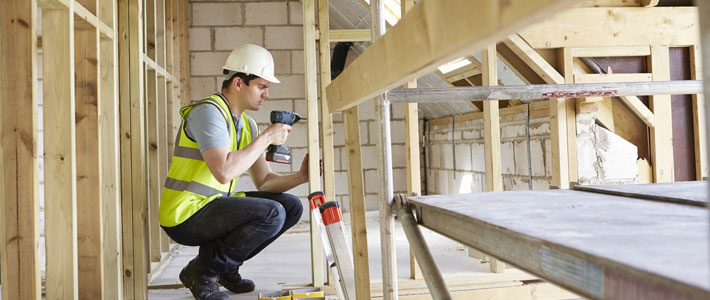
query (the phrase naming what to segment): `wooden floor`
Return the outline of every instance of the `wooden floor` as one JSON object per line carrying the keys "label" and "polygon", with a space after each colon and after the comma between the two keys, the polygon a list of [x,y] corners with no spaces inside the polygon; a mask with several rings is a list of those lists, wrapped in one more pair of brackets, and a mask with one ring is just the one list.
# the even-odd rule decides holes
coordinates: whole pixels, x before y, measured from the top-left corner
{"label": "wooden floor", "polygon": [[[698,206],[571,190],[546,190],[484,193],[413,197],[408,200],[417,207],[423,226],[463,243],[480,249],[550,281],[566,287],[584,296],[595,299],[710,299],[710,259],[708,209]],[[635,188],[627,186],[624,190],[648,194],[655,190],[666,192],[673,189],[669,186],[639,185]],[[687,195],[696,195],[701,192],[707,193],[707,184],[678,184],[676,190],[694,189]]]}

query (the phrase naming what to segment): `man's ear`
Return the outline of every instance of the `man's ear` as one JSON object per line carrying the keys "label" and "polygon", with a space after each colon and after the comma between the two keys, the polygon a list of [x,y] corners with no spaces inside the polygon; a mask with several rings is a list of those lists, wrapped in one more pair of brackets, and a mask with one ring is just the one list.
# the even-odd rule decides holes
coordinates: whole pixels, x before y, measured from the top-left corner
{"label": "man's ear", "polygon": [[239,91],[241,88],[243,84],[243,82],[241,78],[239,77],[234,77],[233,82],[232,80],[232,85],[235,90]]}

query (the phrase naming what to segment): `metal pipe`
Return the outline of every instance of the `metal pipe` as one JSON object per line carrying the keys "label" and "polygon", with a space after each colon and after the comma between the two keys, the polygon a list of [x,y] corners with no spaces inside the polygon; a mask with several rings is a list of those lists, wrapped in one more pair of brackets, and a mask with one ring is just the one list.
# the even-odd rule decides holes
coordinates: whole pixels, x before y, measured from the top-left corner
{"label": "metal pipe", "polygon": [[403,195],[397,195],[397,215],[403,227],[406,236],[409,242],[410,246],[421,269],[425,281],[433,299],[452,299],[441,274],[438,268],[419,228],[417,221],[412,212],[411,208]]}
{"label": "metal pipe", "polygon": [[482,86],[470,87],[405,89],[399,88],[390,90],[385,93],[385,98],[393,103],[428,103],[474,101],[497,100],[519,100],[528,103],[544,99],[555,98],[613,97],[618,96],[685,94],[697,94],[702,93],[703,80],[681,80],[675,81],[632,82],[620,83],[594,83],[560,84],[523,85],[511,86]]}

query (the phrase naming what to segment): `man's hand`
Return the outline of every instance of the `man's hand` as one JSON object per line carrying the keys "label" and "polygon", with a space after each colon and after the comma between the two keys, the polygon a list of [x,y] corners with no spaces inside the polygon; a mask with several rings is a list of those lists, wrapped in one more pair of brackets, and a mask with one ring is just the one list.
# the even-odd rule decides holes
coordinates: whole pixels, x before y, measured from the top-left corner
{"label": "man's hand", "polygon": [[275,145],[281,145],[285,143],[289,133],[293,127],[286,124],[276,123],[271,125],[265,130],[263,134],[269,138],[270,144]]}
{"label": "man's hand", "polygon": [[[301,168],[299,169],[298,173],[301,178],[303,178],[304,182],[308,182],[309,164],[309,154],[306,154],[302,162]],[[321,159],[319,166],[320,164],[320,176],[324,175],[323,174],[323,163]]]}

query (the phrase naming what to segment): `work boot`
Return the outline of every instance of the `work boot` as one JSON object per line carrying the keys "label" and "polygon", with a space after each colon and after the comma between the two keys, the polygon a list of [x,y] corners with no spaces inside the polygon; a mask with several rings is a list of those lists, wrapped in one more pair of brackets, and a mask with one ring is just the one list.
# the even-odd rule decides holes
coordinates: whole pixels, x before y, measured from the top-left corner
{"label": "work boot", "polygon": [[219,277],[219,283],[227,289],[232,292],[237,294],[250,292],[255,290],[255,285],[252,280],[244,279],[241,276],[238,271],[240,269],[238,268],[233,271],[222,274]]}
{"label": "work boot", "polygon": [[228,300],[229,296],[225,293],[220,291],[217,284],[218,276],[214,276],[206,275],[199,271],[196,261],[194,259],[180,272],[179,277],[180,281],[184,284],[185,287],[189,289],[194,297],[199,300]]}

